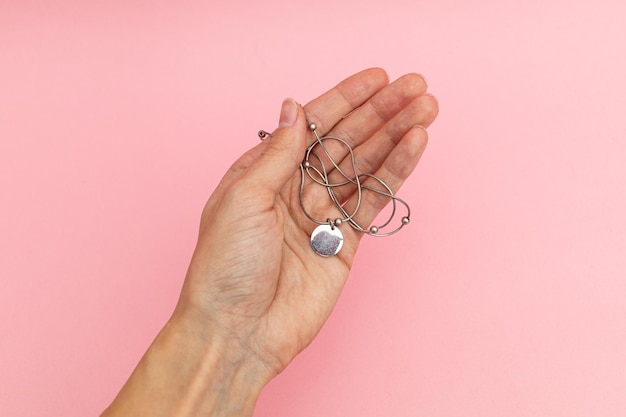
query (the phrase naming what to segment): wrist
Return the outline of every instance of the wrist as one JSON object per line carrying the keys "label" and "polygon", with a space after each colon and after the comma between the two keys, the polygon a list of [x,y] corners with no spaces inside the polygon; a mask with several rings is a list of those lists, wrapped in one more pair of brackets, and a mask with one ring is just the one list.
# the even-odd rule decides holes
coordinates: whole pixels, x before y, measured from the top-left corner
{"label": "wrist", "polygon": [[146,353],[116,399],[102,416],[251,416],[260,391],[270,378],[263,365],[248,356],[245,350],[234,345],[217,331],[211,332],[208,325],[200,334],[194,322],[175,314],[164,327]]}
{"label": "wrist", "polygon": [[261,390],[269,380],[263,367],[240,346],[225,337],[216,329],[211,329],[209,323],[204,323],[205,328],[200,332],[196,322],[192,323],[175,315],[165,326],[158,339],[162,355],[167,355],[174,360],[168,374],[175,374],[181,391],[177,396],[182,399],[182,409],[189,411],[191,415],[223,416],[239,416],[252,415],[253,409]]}

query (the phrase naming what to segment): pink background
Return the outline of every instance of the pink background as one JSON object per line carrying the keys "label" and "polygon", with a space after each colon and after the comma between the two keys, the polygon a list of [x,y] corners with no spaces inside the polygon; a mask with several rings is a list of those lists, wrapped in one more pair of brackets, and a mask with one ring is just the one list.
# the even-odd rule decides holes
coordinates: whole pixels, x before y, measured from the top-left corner
{"label": "pink background", "polygon": [[311,3],[279,1],[256,2],[74,1],[55,2],[3,1],[0,10],[0,416],[95,416],[110,402],[174,307],[195,240],[199,215],[206,198],[235,157],[257,142],[256,130],[275,128],[282,98],[291,96],[304,103],[351,73],[370,66],[384,66],[392,78],[411,71],[424,73],[440,102],[440,117],[430,130],[430,145],[414,176],[400,193],[414,208],[412,227],[387,240],[366,238],[350,280],[335,311],[315,343],[262,393],[255,416],[622,416],[626,415],[626,6],[623,1],[479,2],[394,0],[381,2],[323,0]]}

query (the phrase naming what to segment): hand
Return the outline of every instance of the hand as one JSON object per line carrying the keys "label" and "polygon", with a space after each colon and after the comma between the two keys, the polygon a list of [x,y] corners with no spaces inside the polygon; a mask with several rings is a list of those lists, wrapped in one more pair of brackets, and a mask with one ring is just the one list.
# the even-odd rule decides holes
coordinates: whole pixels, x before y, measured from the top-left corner
{"label": "hand", "polygon": [[[348,78],[303,108],[290,99],[283,103],[278,127],[272,136],[251,149],[232,165],[207,203],[202,215],[198,241],[175,312],[106,415],[199,415],[199,409],[210,415],[250,415],[260,389],[312,341],[331,312],[346,281],[362,235],[344,223],[341,227],[344,237],[343,249],[329,259],[317,255],[310,246],[310,234],[317,225],[303,214],[299,199],[301,176],[299,166],[307,147],[315,139],[306,121],[315,123],[320,136],[330,134],[345,139],[353,147],[359,173],[373,173],[384,180],[395,193],[415,167],[427,143],[426,127],[434,121],[438,111],[436,99],[426,92],[426,83],[420,75],[408,74],[390,84],[382,69],[369,69]],[[318,219],[342,217],[331,201],[325,188],[309,181],[304,192],[304,203],[309,213]],[[357,217],[359,223],[366,228],[389,201],[373,193],[364,193]],[[345,186],[336,194],[349,210],[356,202],[355,187]],[[342,168],[350,163],[343,148],[327,143],[330,152]]]}
{"label": "hand", "polygon": [[[278,373],[303,349],[312,341],[329,315],[345,283],[362,235],[346,224],[341,227],[345,239],[343,249],[335,256],[323,259],[310,248],[310,234],[317,225],[304,216],[299,199],[301,176],[299,166],[306,148],[315,138],[307,128],[307,120],[316,124],[320,135],[329,133],[349,141],[354,150],[359,171],[378,175],[396,192],[417,164],[427,142],[426,127],[437,115],[437,104],[434,98],[426,94],[426,84],[420,75],[409,74],[389,85],[385,72],[379,69],[370,69],[350,77],[302,109],[289,99],[283,103],[280,125],[273,135],[241,157],[229,170],[208,202],[202,216],[199,239],[182,295],[180,308],[201,312],[200,327],[210,322],[220,329],[224,337],[232,339],[250,355],[265,365],[271,377]],[[305,193],[305,205],[315,218],[321,219],[341,217],[329,198],[325,188],[309,181]],[[389,200],[367,192],[358,213],[358,223],[368,225]],[[353,187],[340,193],[340,199],[352,205],[356,198]],[[331,155],[336,153],[344,149],[332,149]]]}

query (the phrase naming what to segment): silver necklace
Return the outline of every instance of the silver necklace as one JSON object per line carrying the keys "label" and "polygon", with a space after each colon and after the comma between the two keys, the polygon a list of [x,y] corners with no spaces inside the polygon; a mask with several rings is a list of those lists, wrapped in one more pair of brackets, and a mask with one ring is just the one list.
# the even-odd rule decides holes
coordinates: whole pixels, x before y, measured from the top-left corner
{"label": "silver necklace", "polygon": [[[309,128],[313,133],[316,139],[306,150],[304,158],[300,165],[301,177],[301,182],[299,194],[300,205],[306,217],[318,225],[311,234],[311,247],[320,256],[329,257],[338,253],[343,245],[343,234],[339,228],[344,224],[348,224],[354,229],[362,233],[377,237],[383,237],[393,235],[410,222],[410,207],[405,201],[395,195],[389,186],[380,178],[372,174],[358,173],[353,149],[345,140],[335,136],[319,136],[315,123],[309,123]],[[305,208],[304,201],[304,192],[306,179],[326,188],[331,200],[340,213],[340,217],[333,219],[327,218],[323,221],[312,217]],[[357,222],[356,217],[361,205],[364,192],[373,192],[389,198],[392,205],[390,214],[386,220],[378,225],[373,225],[366,229]],[[345,172],[333,158],[323,142],[336,141],[347,149],[350,162],[350,174]],[[357,202],[349,214],[342,203],[335,194],[335,188],[351,184],[356,187]],[[398,203],[406,208],[406,215],[402,217],[398,225],[390,230],[390,225],[398,213]],[[336,182],[331,182],[329,176],[330,172],[336,172],[343,178]],[[257,134],[262,140],[273,135],[261,129]],[[368,180],[374,181],[381,185],[382,189],[375,188],[362,182]],[[324,160],[319,152],[320,150],[328,162],[324,164]]]}

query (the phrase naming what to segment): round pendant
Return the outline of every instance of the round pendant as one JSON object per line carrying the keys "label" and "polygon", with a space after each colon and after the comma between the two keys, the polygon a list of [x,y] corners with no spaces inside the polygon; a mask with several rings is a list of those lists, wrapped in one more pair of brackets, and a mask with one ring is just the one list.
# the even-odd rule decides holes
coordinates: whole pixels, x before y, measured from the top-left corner
{"label": "round pendant", "polygon": [[329,257],[338,253],[342,247],[343,243],[343,235],[338,227],[332,227],[328,224],[324,224],[317,227],[313,232],[311,236],[311,246],[316,253],[324,257]]}

